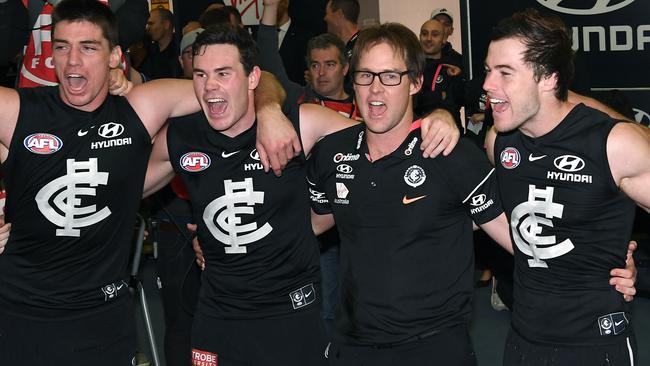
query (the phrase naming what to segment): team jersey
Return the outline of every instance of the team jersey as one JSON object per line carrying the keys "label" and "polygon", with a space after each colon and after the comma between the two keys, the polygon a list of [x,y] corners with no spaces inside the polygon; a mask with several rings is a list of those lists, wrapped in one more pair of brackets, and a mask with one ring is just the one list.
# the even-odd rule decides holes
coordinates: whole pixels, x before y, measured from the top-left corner
{"label": "team jersey", "polygon": [[127,294],[127,265],[131,247],[136,214],[142,194],[143,182],[151,146],[150,137],[143,124],[125,98],[110,96],[93,112],[84,112],[68,106],[61,100],[56,86],[30,89],[19,89],[20,110],[7,159],[2,165],[8,194],[6,204],[6,221],[12,223],[11,234],[4,253],[0,257],[0,308],[8,312],[39,318],[77,316]]}
{"label": "team jersey", "polygon": [[471,312],[473,263],[472,220],[479,224],[491,221],[502,212],[492,169],[483,153],[463,138],[449,156],[424,159],[419,148],[420,130],[417,121],[407,138],[394,152],[373,162],[369,160],[364,125],[357,125],[326,137],[313,148],[308,177],[313,210],[319,214],[333,213],[341,238],[340,257],[341,301],[336,313],[336,340],[343,343],[361,345],[392,344],[428,332],[467,323]]}
{"label": "team jersey", "polygon": [[621,295],[608,283],[611,269],[625,267],[626,253],[634,216],[634,203],[619,190],[611,175],[606,148],[607,138],[616,122],[604,114],[580,104],[576,106],[556,128],[541,137],[531,138],[518,131],[497,135],[494,155],[499,158],[496,169],[503,202],[510,224],[515,254],[515,302],[511,326],[528,341],[549,344],[579,345],[615,342],[614,336],[630,332],[628,308]]}
{"label": "team jersey", "polygon": [[[183,180],[188,190],[198,230],[198,235],[206,262],[197,311],[209,316],[226,319],[241,319],[279,316],[319,306],[319,252],[310,221],[310,208],[305,178],[305,156],[300,156],[291,160],[279,177],[264,171],[255,147],[256,125],[232,139],[211,128],[205,117],[201,117],[181,123],[170,122],[167,137],[170,160],[176,172]],[[290,116],[298,130],[298,116],[294,114]]]}

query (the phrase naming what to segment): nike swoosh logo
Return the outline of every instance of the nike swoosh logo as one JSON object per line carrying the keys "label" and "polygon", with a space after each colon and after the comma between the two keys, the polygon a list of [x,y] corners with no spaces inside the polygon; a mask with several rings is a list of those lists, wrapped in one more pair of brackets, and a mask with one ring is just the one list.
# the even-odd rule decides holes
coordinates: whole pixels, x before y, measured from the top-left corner
{"label": "nike swoosh logo", "polygon": [[544,158],[548,155],[535,156],[534,157],[532,153],[529,156],[529,161],[531,161],[531,162],[539,160]]}
{"label": "nike swoosh logo", "polygon": [[88,132],[88,131],[79,130],[77,134],[78,134],[79,137],[81,137],[85,136]]}
{"label": "nike swoosh logo", "polygon": [[619,326],[623,321],[624,323],[624,320],[620,320],[622,321],[615,322],[615,326]]}
{"label": "nike swoosh logo", "polygon": [[407,197],[405,194],[402,201],[404,205],[407,205],[427,197],[427,195],[420,196],[412,198],[407,198]]}
{"label": "nike swoosh logo", "polygon": [[224,150],[222,153],[222,158],[227,158],[236,154],[241,151],[239,150],[229,153],[226,153]]}

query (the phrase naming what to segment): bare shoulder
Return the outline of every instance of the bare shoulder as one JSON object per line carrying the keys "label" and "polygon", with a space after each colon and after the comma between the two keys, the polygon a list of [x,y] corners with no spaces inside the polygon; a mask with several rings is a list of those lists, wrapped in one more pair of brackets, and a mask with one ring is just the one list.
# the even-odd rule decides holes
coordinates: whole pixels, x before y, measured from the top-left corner
{"label": "bare shoulder", "polygon": [[612,174],[618,184],[621,179],[636,175],[645,170],[650,168],[650,136],[650,129],[641,125],[630,122],[620,122],[613,127],[608,136],[607,143],[607,154]]}

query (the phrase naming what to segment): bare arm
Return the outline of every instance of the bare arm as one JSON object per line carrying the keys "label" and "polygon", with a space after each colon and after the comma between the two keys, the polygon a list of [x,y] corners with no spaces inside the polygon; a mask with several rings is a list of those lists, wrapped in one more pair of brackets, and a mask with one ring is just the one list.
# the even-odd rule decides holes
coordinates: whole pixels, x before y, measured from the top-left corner
{"label": "bare arm", "polygon": [[16,90],[8,88],[0,87],[0,112],[0,158],[3,162],[7,157],[12,137],[15,129],[20,108],[20,101],[19,96]]}
{"label": "bare arm", "polygon": [[175,117],[189,114],[200,110],[200,106],[194,92],[192,81],[176,79],[158,79],[136,86],[126,97],[144,124],[151,137],[155,136],[169,117]]}
{"label": "bare arm", "polygon": [[486,223],[479,225],[488,235],[502,247],[511,254],[514,253],[509,231],[509,225],[505,213],[501,213],[498,217]]}
{"label": "bare arm", "polygon": [[619,187],[625,194],[637,203],[641,208],[650,213],[650,170],[650,130],[643,126],[633,123],[617,123],[609,134],[607,142],[607,154],[612,176]]}
{"label": "bare arm", "polygon": [[333,214],[325,214],[323,215],[317,214],[311,209],[311,216],[312,228],[316,236],[320,235],[333,227],[334,227],[335,223]]}
{"label": "bare arm", "polygon": [[568,96],[568,101],[575,104],[582,103],[590,107],[601,111],[607,114],[611,117],[618,120],[629,120],[629,119],[608,106],[602,103],[595,99],[578,94],[572,91],[569,91]]}
{"label": "bare arm", "polygon": [[151,155],[149,159],[144,185],[143,197],[146,197],[154,193],[171,181],[174,176],[173,168],[170,161],[167,144],[167,128],[166,126],[156,135]]}
{"label": "bare arm", "polygon": [[306,156],[308,155],[315,143],[319,140],[327,135],[359,123],[358,122],[347,118],[335,111],[319,105],[306,103],[300,106],[300,123],[301,137]]}
{"label": "bare arm", "polygon": [[257,141],[256,146],[260,156],[260,160],[268,173],[269,168],[273,169],[275,174],[279,176],[289,160],[298,155],[301,150],[301,146],[296,132],[291,123],[281,111],[281,107],[286,96],[284,90],[275,77],[271,74],[267,72],[262,72],[259,84],[255,92],[255,105],[258,123],[257,126]]}

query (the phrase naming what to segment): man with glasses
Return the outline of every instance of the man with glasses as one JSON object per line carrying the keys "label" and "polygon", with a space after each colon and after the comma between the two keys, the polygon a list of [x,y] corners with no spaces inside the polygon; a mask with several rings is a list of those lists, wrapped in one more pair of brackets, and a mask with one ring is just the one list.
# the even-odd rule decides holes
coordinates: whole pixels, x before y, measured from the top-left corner
{"label": "man with glasses", "polygon": [[404,26],[393,22],[366,29],[359,35],[352,59],[352,77],[359,111],[365,123],[326,137],[313,149],[308,179],[317,230],[325,229],[335,221],[341,236],[341,298],[335,319],[336,329],[328,354],[332,365],[424,365],[436,360],[436,364],[465,366],[476,364],[467,328],[471,312],[473,255],[472,241],[472,221],[477,223],[511,253],[512,249],[492,169],[483,153],[469,142],[461,140],[450,155],[426,160],[417,151],[420,141],[419,120],[414,121],[413,97],[421,88],[425,56],[415,35]]}
{"label": "man with glasses", "polygon": [[365,29],[358,37],[351,63],[357,105],[365,124],[353,126],[324,138],[312,149],[308,177],[316,233],[336,223],[341,237],[341,299],[336,315],[333,342],[326,351],[332,366],[350,366],[429,365],[464,366],[477,364],[468,333],[473,287],[472,223],[476,223],[499,244],[512,254],[512,246],[493,169],[482,152],[470,140],[461,140],[450,155],[425,160],[417,151],[420,141],[420,122],[413,117],[413,96],[421,88],[425,57],[417,38],[408,28],[395,22]]}

